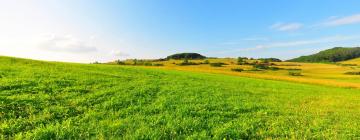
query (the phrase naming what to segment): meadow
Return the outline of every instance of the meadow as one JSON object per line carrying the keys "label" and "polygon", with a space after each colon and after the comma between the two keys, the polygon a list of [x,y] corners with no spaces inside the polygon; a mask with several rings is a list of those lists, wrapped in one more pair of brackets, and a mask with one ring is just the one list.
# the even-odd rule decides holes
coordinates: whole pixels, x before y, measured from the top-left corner
{"label": "meadow", "polygon": [[[274,80],[287,81],[292,82],[331,86],[349,88],[360,88],[360,84],[359,75],[349,75],[345,73],[350,72],[360,72],[360,59],[352,59],[352,60],[335,63],[311,63],[289,62],[270,62],[274,64],[273,68],[274,67],[279,68],[278,70],[268,70],[252,71],[253,66],[249,65],[237,65],[237,59],[233,58],[209,58],[211,59],[197,60],[189,60],[189,62],[198,63],[199,65],[180,66],[177,64],[182,63],[183,60],[177,60],[159,61],[153,63],[164,65],[160,67],[158,66],[146,66],[147,68],[166,69],[184,71],[189,71],[207,73],[221,74],[237,76],[255,78]],[[297,69],[301,71],[301,76],[290,76],[288,71],[292,69]],[[227,64],[220,67],[213,67],[208,64],[203,64],[206,60],[210,63],[222,63]],[[245,70],[241,72],[233,71],[233,69],[242,69]],[[128,64],[132,64],[131,59],[125,62]],[[250,60],[251,62],[256,60]]]}
{"label": "meadow", "polygon": [[[330,84],[316,84],[296,82],[290,82],[292,78],[317,78],[309,74],[316,68],[303,72],[305,77],[291,77],[288,79],[272,80],[246,77],[240,75],[236,76],[227,70],[236,65],[230,65],[209,69],[207,65],[187,66],[172,66],[171,62],[159,67],[146,67],[94,64],[82,64],[38,61],[8,57],[0,57],[0,139],[270,139],[358,139],[360,135],[360,90],[356,88],[347,88]],[[342,75],[334,79],[321,75],[320,80],[329,80],[335,83],[351,83],[347,76]],[[347,67],[338,65],[332,65],[335,74],[337,68],[352,69]],[[288,76],[280,71],[274,76],[281,75]],[[253,72],[255,76],[261,74]]]}

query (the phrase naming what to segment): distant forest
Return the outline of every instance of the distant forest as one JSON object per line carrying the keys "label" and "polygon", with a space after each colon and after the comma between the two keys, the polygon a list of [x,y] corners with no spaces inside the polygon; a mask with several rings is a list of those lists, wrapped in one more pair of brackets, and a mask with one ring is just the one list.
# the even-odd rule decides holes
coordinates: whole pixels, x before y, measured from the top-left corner
{"label": "distant forest", "polygon": [[322,51],[321,51],[318,53],[312,55],[304,56],[303,56],[293,59],[287,61],[294,62],[336,62],[348,60],[360,57],[360,47],[349,48],[343,47],[337,47],[330,49]]}

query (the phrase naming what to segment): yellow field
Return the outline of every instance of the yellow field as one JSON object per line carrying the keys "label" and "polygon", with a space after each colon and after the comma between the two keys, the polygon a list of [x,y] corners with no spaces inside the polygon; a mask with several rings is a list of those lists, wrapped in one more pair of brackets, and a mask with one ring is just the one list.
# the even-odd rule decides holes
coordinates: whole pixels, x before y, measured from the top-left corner
{"label": "yellow field", "polygon": [[[343,64],[360,64],[360,59],[343,62],[336,64],[309,63],[283,62],[273,62],[277,65],[275,66],[284,69],[278,70],[250,71],[246,71],[238,72],[230,70],[233,68],[251,69],[253,67],[250,65],[236,65],[236,59],[232,58],[223,58],[219,59],[207,59],[211,63],[218,62],[222,62],[228,64],[221,67],[212,67],[208,64],[194,65],[187,66],[183,66],[175,65],[182,62],[182,60],[172,60],[159,62],[155,62],[165,65],[161,67],[149,66],[152,68],[168,69],[185,71],[189,71],[211,73],[231,75],[257,78],[266,79],[287,81],[323,85],[341,87],[360,88],[360,75],[347,75],[343,73],[347,72],[356,71],[360,71],[359,67],[355,65],[340,65]],[[301,69],[301,74],[304,76],[293,76],[289,75],[287,69]],[[204,62],[204,60],[188,60],[191,62]],[[148,66],[143,66],[146,67],[150,68]]]}
{"label": "yellow field", "polygon": [[354,59],[342,62],[340,63],[347,64],[353,64],[360,65],[360,58],[355,58],[357,59]]}

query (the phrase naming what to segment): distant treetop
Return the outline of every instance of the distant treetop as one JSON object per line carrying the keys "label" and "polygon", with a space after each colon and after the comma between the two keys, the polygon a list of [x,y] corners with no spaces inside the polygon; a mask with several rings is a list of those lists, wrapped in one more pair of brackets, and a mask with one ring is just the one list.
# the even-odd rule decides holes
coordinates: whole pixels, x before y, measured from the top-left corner
{"label": "distant treetop", "polygon": [[179,54],[174,54],[167,57],[167,59],[204,59],[207,57],[197,53],[177,53]]}
{"label": "distant treetop", "polygon": [[259,58],[259,60],[261,60],[269,62],[282,62],[282,60],[277,58]]}

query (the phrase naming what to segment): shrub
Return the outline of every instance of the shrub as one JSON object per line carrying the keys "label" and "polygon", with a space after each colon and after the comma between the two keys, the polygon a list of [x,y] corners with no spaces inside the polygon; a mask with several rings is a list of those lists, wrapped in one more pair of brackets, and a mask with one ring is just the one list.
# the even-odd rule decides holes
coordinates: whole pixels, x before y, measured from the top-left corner
{"label": "shrub", "polygon": [[198,65],[200,64],[188,61],[188,59],[184,59],[184,61],[176,65],[182,66],[191,65]]}
{"label": "shrub", "polygon": [[272,64],[270,63],[254,63],[252,64],[254,69],[269,70],[278,70],[283,69],[278,67],[273,66],[269,66]]}
{"label": "shrub", "polygon": [[269,69],[269,66],[264,64],[255,64],[254,63],[253,68],[258,69]]}
{"label": "shrub", "polygon": [[193,65],[200,65],[198,63],[190,62],[186,62],[188,63],[181,62],[183,63],[176,64],[180,66]]}
{"label": "shrub", "polygon": [[278,66],[302,66],[299,64],[278,64]]}
{"label": "shrub", "polygon": [[301,71],[297,70],[291,70],[287,72],[289,73],[288,74],[291,76],[302,76]]}
{"label": "shrub", "polygon": [[205,64],[209,64],[210,63],[209,60],[206,60],[202,63]]}
{"label": "shrub", "polygon": [[259,60],[266,63],[269,62],[281,62],[283,61],[277,58],[260,58]]}
{"label": "shrub", "polygon": [[153,64],[153,66],[164,66],[164,64]]}
{"label": "shrub", "polygon": [[168,60],[165,58],[159,58],[161,59],[157,59],[153,60],[153,62],[157,62],[166,61]]}
{"label": "shrub", "polygon": [[262,71],[262,69],[253,68],[251,69],[245,71]]}
{"label": "shrub", "polygon": [[114,61],[117,63],[115,64],[122,65],[126,65],[124,61],[118,60]]}
{"label": "shrub", "polygon": [[301,71],[303,69],[295,68],[290,68],[285,70],[294,71]]}
{"label": "shrub", "polygon": [[241,72],[244,71],[242,68],[232,68],[231,71]]}
{"label": "shrub", "polygon": [[279,70],[283,68],[281,68],[272,66],[272,67],[267,68],[270,70]]}
{"label": "shrub", "polygon": [[268,63],[271,62],[267,59],[260,59],[258,60],[262,63]]}
{"label": "shrub", "polygon": [[189,63],[188,58],[185,58],[183,62],[181,62],[186,64]]}
{"label": "shrub", "polygon": [[360,71],[356,71],[358,72],[347,72],[344,74],[349,75],[360,75]]}
{"label": "shrub", "polygon": [[102,64],[100,62],[96,61],[91,64]]}
{"label": "shrub", "polygon": [[148,66],[152,66],[154,65],[150,62],[144,62],[143,65]]}
{"label": "shrub", "polygon": [[215,67],[222,67],[222,66],[227,64],[219,62],[217,63],[210,63],[210,66]]}
{"label": "shrub", "polygon": [[[245,58],[242,57],[239,57],[237,58],[237,63],[238,65],[243,65],[246,61],[245,61]],[[246,58],[247,59],[247,58]]]}
{"label": "shrub", "polygon": [[136,59],[133,60],[133,65],[137,65],[138,64],[138,60]]}

